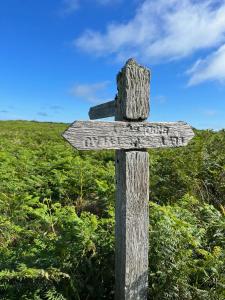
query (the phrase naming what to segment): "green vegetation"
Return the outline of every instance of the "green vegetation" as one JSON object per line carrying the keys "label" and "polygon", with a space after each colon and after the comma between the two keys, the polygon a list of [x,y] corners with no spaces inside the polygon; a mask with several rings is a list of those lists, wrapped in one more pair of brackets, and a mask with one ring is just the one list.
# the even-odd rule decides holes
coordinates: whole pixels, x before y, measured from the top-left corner
{"label": "green vegetation", "polygon": [[[0,299],[9,300],[56,300],[113,299],[114,289],[114,153],[110,151],[92,152],[84,152],[74,151],[61,137],[62,131],[66,128],[65,124],[42,123],[15,121],[10,122],[2,121],[0,125]],[[225,300],[225,130],[215,133],[211,131],[196,131],[196,138],[186,148],[150,151],[150,191],[150,216],[149,291],[150,299],[169,299],[173,300],[206,299]]]}

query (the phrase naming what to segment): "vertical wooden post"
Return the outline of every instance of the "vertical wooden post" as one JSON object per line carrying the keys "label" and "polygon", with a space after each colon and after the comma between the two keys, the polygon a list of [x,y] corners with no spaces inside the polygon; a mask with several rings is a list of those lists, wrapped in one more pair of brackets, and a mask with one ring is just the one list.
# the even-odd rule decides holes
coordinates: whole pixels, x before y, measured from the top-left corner
{"label": "vertical wooden post", "polygon": [[[116,150],[116,182],[117,186],[116,197],[116,227],[115,231],[116,237],[116,259],[115,263],[116,287],[115,296],[116,300],[143,300],[147,299],[148,281],[148,233],[149,215],[148,211],[149,189],[149,163],[147,151],[121,150]],[[150,74],[149,70],[139,65],[131,58],[126,64],[117,77],[118,93],[116,103],[116,120],[125,121],[144,121],[149,116],[149,90]]]}

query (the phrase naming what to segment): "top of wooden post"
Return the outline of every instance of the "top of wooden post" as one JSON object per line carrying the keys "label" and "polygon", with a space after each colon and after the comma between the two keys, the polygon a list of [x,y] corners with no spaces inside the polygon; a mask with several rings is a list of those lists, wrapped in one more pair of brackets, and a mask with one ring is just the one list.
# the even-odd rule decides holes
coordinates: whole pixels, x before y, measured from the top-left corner
{"label": "top of wooden post", "polygon": [[125,120],[136,121],[146,120],[149,115],[149,105],[150,83],[150,71],[146,68],[138,64],[135,60],[131,58],[127,61],[125,65],[122,69],[117,76],[117,85],[118,93],[116,101],[116,120],[127,121]]}

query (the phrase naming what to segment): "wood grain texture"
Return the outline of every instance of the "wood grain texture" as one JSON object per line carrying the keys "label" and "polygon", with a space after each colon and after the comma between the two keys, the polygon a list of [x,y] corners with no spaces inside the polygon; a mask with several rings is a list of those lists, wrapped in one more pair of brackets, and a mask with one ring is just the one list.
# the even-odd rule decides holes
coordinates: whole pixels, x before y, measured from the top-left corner
{"label": "wood grain texture", "polygon": [[[115,261],[115,300],[147,300],[148,282],[148,226],[149,222],[148,211],[149,189],[149,170],[148,153],[143,151],[116,150],[116,217],[115,232],[116,238]],[[117,77],[117,83],[118,93],[116,103],[116,112],[115,119],[118,121],[126,121],[129,119],[133,121],[144,120],[148,117],[149,111],[149,86],[150,72],[146,69],[138,65],[134,60],[130,59]],[[139,147],[140,137],[140,131],[145,136],[145,129],[141,123],[123,123],[119,122],[120,137],[124,133],[129,135],[128,139],[124,142],[129,144],[133,147]],[[142,84],[143,90],[141,88]]]}
{"label": "wood grain texture", "polygon": [[111,117],[115,116],[115,100],[113,100],[90,108],[89,113],[89,118],[92,120],[103,118]]}
{"label": "wood grain texture", "polygon": [[115,266],[116,272],[116,300],[139,300],[147,299],[148,281],[148,230],[149,218],[148,211],[149,189],[149,168],[148,153],[143,151],[119,151],[116,151],[116,176],[117,180],[116,203],[116,262]]}
{"label": "wood grain texture", "polygon": [[112,149],[141,149],[165,147],[176,147],[185,146],[192,138],[194,134],[190,126],[183,122],[164,122],[159,123],[147,122],[122,122],[118,121],[112,122],[84,121],[76,121],[64,132],[63,137],[74,147],[80,150],[89,150]]}
{"label": "wood grain texture", "polygon": [[129,59],[126,64],[122,69],[117,76],[117,90],[118,88],[116,111],[116,120],[147,120],[149,113],[149,105],[150,83],[150,71],[146,68],[142,66],[138,65],[134,59]]}

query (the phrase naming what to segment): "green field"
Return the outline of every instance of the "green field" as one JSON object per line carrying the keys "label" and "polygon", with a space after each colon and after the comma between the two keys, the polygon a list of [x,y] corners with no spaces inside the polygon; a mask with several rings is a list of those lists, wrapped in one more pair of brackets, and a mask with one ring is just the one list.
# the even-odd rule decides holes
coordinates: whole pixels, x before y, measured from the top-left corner
{"label": "green field", "polygon": [[[66,129],[66,124],[43,123],[23,121],[0,121],[0,299],[11,300],[41,300],[88,300],[113,299],[114,295],[114,157],[114,151],[85,152],[75,151],[61,137],[61,133]],[[149,299],[160,300],[212,299],[225,300],[225,130],[219,132],[207,131],[196,131],[196,136],[187,147],[182,148],[150,151],[150,224],[149,237],[150,241],[149,264]]]}

